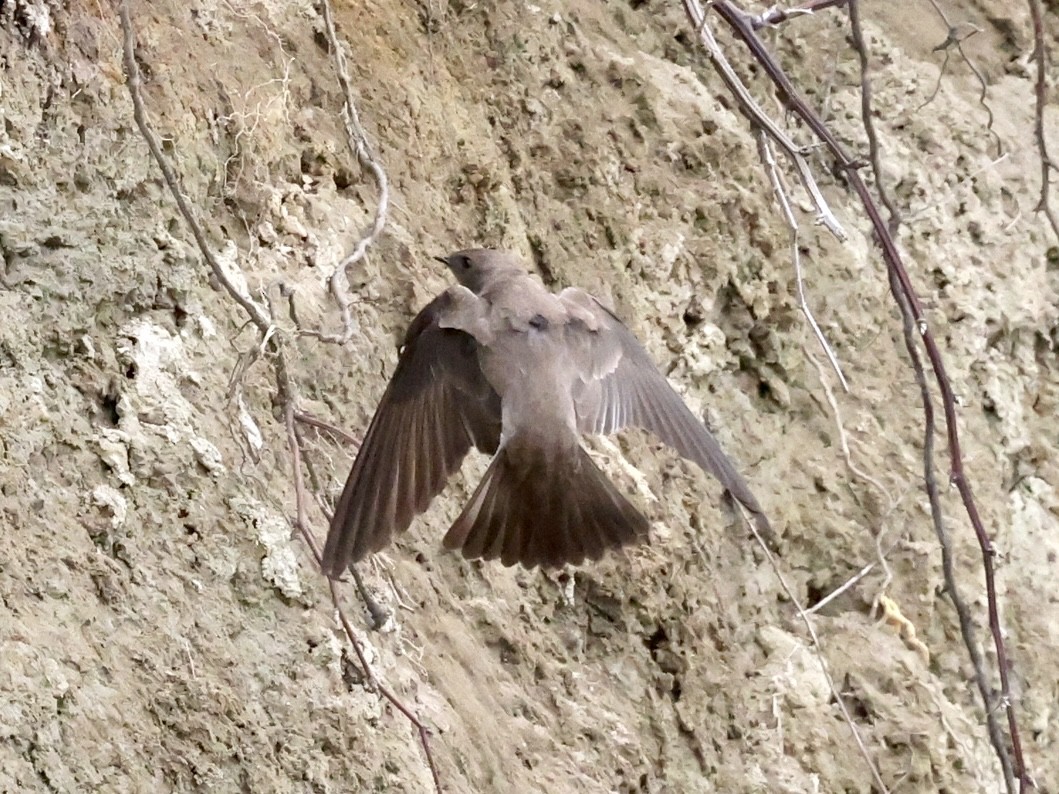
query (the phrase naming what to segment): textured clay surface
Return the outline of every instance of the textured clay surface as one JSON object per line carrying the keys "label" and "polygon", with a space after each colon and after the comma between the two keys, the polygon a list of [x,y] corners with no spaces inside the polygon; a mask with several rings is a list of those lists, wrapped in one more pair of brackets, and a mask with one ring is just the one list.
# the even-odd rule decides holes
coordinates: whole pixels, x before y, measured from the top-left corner
{"label": "textured clay surface", "polygon": [[[391,183],[389,220],[381,241],[349,272],[356,334],[341,348],[304,335],[288,348],[301,409],[360,436],[396,362],[396,345],[415,311],[449,282],[430,256],[476,244],[512,247],[553,286],[582,285],[612,303],[742,468],[780,533],[778,569],[800,602],[817,603],[886,551],[886,560],[812,617],[832,675],[887,786],[894,792],[1001,792],[1003,785],[941,570],[941,558],[922,487],[922,411],[884,269],[859,206],[819,150],[809,158],[850,239],[842,245],[816,225],[804,193],[794,189],[807,296],[853,387],[841,394],[800,309],[789,241],[745,121],[697,46],[678,2],[353,1],[335,9],[361,118]],[[414,728],[365,683],[334,617],[328,590],[302,540],[290,537],[295,494],[286,431],[274,405],[273,362],[240,308],[215,285],[136,126],[122,71],[120,25],[111,3],[7,0],[0,9],[0,791],[425,792],[433,785]],[[873,792],[872,776],[831,694],[811,641],[775,571],[713,482],[646,437],[630,434],[589,448],[652,520],[652,543],[579,569],[545,573],[463,561],[439,543],[486,463],[475,455],[413,528],[363,569],[366,584],[395,615],[389,631],[370,633],[351,584],[341,592],[376,672],[427,725],[447,792]],[[1048,227],[1035,212],[1040,172],[1033,140],[1033,47],[1024,4],[977,0],[945,4],[951,20],[981,28],[963,46],[988,81],[994,136],[974,76],[953,52],[936,93],[947,28],[926,2],[863,4],[885,181],[903,217],[898,238],[953,377],[968,476],[997,547],[997,583],[1025,749],[1042,791],[1059,791],[1059,464],[1057,458],[1059,266]],[[379,193],[345,146],[341,97],[320,19],[310,0],[132,2],[147,110],[217,253],[290,332],[289,294],[304,328],[340,329],[324,278],[369,226]],[[860,117],[860,75],[844,12],[832,10],[763,33],[797,83],[853,152],[867,153]],[[938,470],[959,581],[991,669],[979,548],[947,478],[944,438],[938,434]],[[340,488],[356,448],[304,427],[307,458],[329,498]],[[783,110],[721,26],[717,31],[769,113]],[[852,461],[875,485],[849,470],[820,372],[836,397]],[[320,539],[327,524],[315,501],[309,516]],[[1059,151],[1055,109],[1045,127]]]}

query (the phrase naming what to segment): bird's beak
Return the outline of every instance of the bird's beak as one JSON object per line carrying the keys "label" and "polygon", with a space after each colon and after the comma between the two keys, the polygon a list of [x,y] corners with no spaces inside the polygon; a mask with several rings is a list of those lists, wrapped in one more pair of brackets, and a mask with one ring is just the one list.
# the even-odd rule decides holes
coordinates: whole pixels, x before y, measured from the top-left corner
{"label": "bird's beak", "polygon": [[433,259],[447,266],[448,266],[449,262],[447,257],[434,256]]}

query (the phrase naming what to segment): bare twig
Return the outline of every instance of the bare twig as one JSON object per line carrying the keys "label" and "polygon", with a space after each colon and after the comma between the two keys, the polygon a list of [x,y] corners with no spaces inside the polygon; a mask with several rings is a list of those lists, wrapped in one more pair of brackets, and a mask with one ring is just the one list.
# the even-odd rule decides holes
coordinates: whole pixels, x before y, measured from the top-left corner
{"label": "bare twig", "polygon": [[945,50],[945,58],[938,79],[938,83],[932,95],[936,95],[949,57],[949,48],[955,47],[960,56],[975,76],[979,84],[980,90],[978,99],[979,103],[987,113],[987,130],[995,140],[997,158],[1003,153],[1003,147],[1001,139],[994,129],[994,115],[987,101],[988,84],[983,74],[971,58],[964,51],[962,44],[965,40],[979,31],[977,27],[970,25],[965,25],[969,32],[962,34],[961,28],[952,24],[936,0],[928,0],[947,28],[947,36],[945,41],[934,50]]}
{"label": "bare twig", "polygon": [[762,13],[751,18],[755,30],[765,27],[778,25],[798,16],[807,16],[830,7],[837,7],[843,5],[847,0],[808,0],[799,5],[789,8],[782,8],[775,6]]}
{"label": "bare twig", "polygon": [[207,263],[218,282],[243,309],[263,334],[267,333],[271,325],[271,319],[262,307],[237,288],[213,251],[203,229],[182,190],[177,175],[163,154],[161,144],[147,120],[142,95],[142,81],[139,68],[135,58],[135,41],[127,0],[123,0],[119,9],[124,37],[124,63],[130,94],[132,99],[134,119],[158,166]]}
{"label": "bare twig", "polygon": [[334,436],[346,444],[358,446],[361,442],[352,435],[333,424],[327,422],[309,414],[302,412],[296,412],[295,419],[299,423],[308,425],[324,431]]}
{"label": "bare twig", "polygon": [[987,171],[994,168],[1007,159],[1010,153],[1006,152],[998,158],[989,162],[975,170],[958,177],[957,185],[941,198],[931,203],[917,208],[914,212],[902,217],[902,222],[911,225],[918,222],[933,209],[943,206],[947,203],[959,200],[961,193],[965,194],[974,190],[974,178]]}
{"label": "bare twig", "polygon": [[869,768],[876,786],[881,794],[889,794],[889,790],[883,781],[878,768],[861,735],[831,674],[822,643],[808,614],[787,582],[776,559],[763,538],[759,533],[753,521],[749,520],[741,507],[740,512],[750,527],[758,543],[769,562],[778,581],[793,605],[806,628],[817,652],[816,656],[833,698],[851,731],[855,742]]}
{"label": "bare twig", "polygon": [[[859,172],[860,164],[848,155],[844,147],[804,100],[754,30],[749,17],[729,0],[715,0],[712,7],[746,45],[778,90],[791,111],[806,124],[831,152],[837,163],[847,174],[850,185],[857,194],[871,222],[888,269],[892,274],[895,300],[905,300],[915,322],[915,328],[924,346],[942,397],[950,459],[950,481],[956,486],[980,546],[986,590],[989,626],[997,656],[997,664],[1001,687],[1001,705],[1006,712],[1016,775],[1020,782],[1020,792],[1033,784],[1025,765],[1010,683],[1010,664],[999,616],[993,559],[996,551],[981,519],[971,486],[965,474],[953,390],[945,368],[940,349],[927,321],[922,306],[895,242],[872,196]],[[705,13],[697,0],[685,0],[691,22],[698,29]]]}
{"label": "bare twig", "polygon": [[704,9],[699,0],[684,0],[684,6],[703,44],[709,53],[713,65],[729,89],[740,100],[740,106],[753,125],[766,131],[771,139],[783,150],[794,166],[817,211],[817,221],[825,226],[838,240],[846,240],[846,233],[833,213],[819,188],[804,156],[802,147],[798,146],[764,111],[753,97],[729,63],[708,25]]}
{"label": "bare twig", "polygon": [[858,0],[849,0],[848,7],[850,19],[851,36],[854,48],[858,55],[860,70],[862,124],[868,139],[869,149],[869,158],[874,176],[875,188],[881,202],[887,210],[889,215],[888,230],[891,235],[895,235],[901,220],[900,213],[888,194],[882,172],[880,153],[881,149],[872,116],[872,84],[869,74],[869,57],[861,26]]}
{"label": "bare twig", "polygon": [[884,485],[877,479],[860,469],[854,461],[849,447],[848,440],[837,401],[824,375],[824,368],[808,350],[804,350],[807,358],[815,367],[828,404],[832,412],[838,433],[840,445],[846,466],[850,473],[877,490],[883,497],[887,505],[887,511],[892,510],[896,503]]}
{"label": "bare twig", "polygon": [[1034,132],[1040,159],[1041,180],[1040,197],[1035,210],[1044,213],[1052,229],[1053,233],[1059,242],[1059,221],[1050,204],[1051,172],[1056,169],[1056,165],[1050,158],[1044,128],[1044,109],[1046,105],[1046,81],[1047,55],[1045,47],[1043,22],[1039,0],[1027,0],[1033,25],[1034,37],[1034,56],[1036,67],[1035,94],[1035,113]]}
{"label": "bare twig", "polygon": [[[933,527],[941,549],[943,577],[947,593],[956,611],[962,639],[972,665],[976,684],[983,702],[988,736],[1001,765],[1009,794],[1013,794],[1015,790],[1014,776],[1003,736],[992,704],[992,697],[983,659],[975,635],[976,629],[970,610],[957,584],[951,540],[945,527],[934,463],[935,428],[935,408],[915,337],[913,318],[905,300],[899,300],[905,346],[911,362],[915,380],[920,392],[924,415],[924,435],[923,464],[925,488],[929,501]],[[890,270],[891,289],[895,295],[900,295],[900,291]]]}
{"label": "bare twig", "polygon": [[801,309],[814,334],[824,351],[844,390],[848,393],[849,387],[838,360],[809,307],[804,288],[799,240],[799,227],[788,197],[781,174],[777,166],[768,137],[762,130],[758,129],[756,134],[759,154],[766,169],[782,214],[790,232],[792,259],[794,265],[798,298]]}
{"label": "bare twig", "polygon": [[[934,464],[934,406],[913,333],[913,317],[896,281],[894,271],[891,267],[888,271],[891,288],[901,311],[905,343],[920,391],[924,417],[924,481],[931,510],[932,522],[942,550],[943,572],[948,592],[960,619],[961,635],[974,671],[985,712],[989,737],[1002,767],[1009,794],[1013,794],[1015,786],[1011,765],[991,701],[984,664],[975,636],[969,610],[958,589],[952,564],[951,547],[944,525],[944,520],[937,487]],[[849,6],[852,41],[860,59],[862,90],[862,121],[869,140],[869,156],[879,197],[889,212],[888,233],[895,236],[902,217],[886,191],[880,163],[880,149],[872,118],[870,83],[868,76],[868,53],[860,25],[859,0],[850,0]]]}
{"label": "bare twig", "polygon": [[[365,584],[356,567],[351,564],[349,568],[361,599],[367,609],[371,627],[376,630],[384,630],[385,627],[394,625],[391,620],[392,615],[387,609],[379,604]],[[304,455],[305,441],[295,425],[296,437],[304,466],[309,476],[313,491],[317,498],[317,504],[329,524],[333,515],[329,500],[325,496],[326,488],[310,459]],[[356,443],[352,436],[332,425],[309,415],[295,411],[294,418],[296,425],[303,424],[326,430],[352,443]]]}
{"label": "bare twig", "polygon": [[[336,581],[329,578],[328,582],[334,607],[339,620],[364,672],[377,692],[409,720],[418,731],[420,742],[427,760],[437,793],[442,791],[439,775],[430,748],[430,733],[428,727],[385,686],[374,673],[364,654],[353,627],[341,606],[341,602]],[[321,551],[310,529],[306,508],[307,502],[302,471],[301,449],[295,426],[295,412],[292,404],[288,404],[284,415],[291,455],[296,503],[296,527],[310,549],[318,568],[322,567]]]}
{"label": "bare twig", "polygon": [[[885,559],[893,549],[901,542],[900,538],[891,542],[889,546],[884,549],[877,545],[877,559],[865,565],[856,573],[837,588],[821,599],[805,612],[810,615],[816,613],[833,600],[837,598],[842,594],[853,587],[877,566],[881,564],[886,565]],[[885,588],[885,584],[880,587],[880,591]],[[873,600],[878,601],[878,596]],[[881,534],[875,537],[882,537]]]}
{"label": "bare twig", "polygon": [[352,299],[349,292],[347,269],[365,256],[369,248],[381,235],[385,226],[389,201],[388,177],[368,141],[367,135],[361,123],[355,104],[344,51],[336,33],[330,0],[319,0],[328,43],[334,60],[337,75],[344,99],[344,119],[347,142],[351,152],[364,168],[371,172],[378,190],[378,200],[372,224],[354,247],[353,251],[340,261],[329,278],[329,288],[340,310],[344,332],[340,335],[330,335],[319,332],[306,332],[324,341],[344,343],[350,340],[355,332],[351,311]]}

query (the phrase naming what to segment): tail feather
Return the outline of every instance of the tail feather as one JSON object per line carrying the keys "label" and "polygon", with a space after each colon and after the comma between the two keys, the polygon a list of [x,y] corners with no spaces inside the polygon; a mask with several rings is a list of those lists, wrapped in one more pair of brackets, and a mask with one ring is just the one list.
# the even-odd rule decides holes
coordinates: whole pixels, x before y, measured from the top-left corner
{"label": "tail feather", "polygon": [[516,456],[506,445],[498,451],[474,494],[445,537],[444,544],[449,549],[460,549],[466,558],[500,559],[506,567],[518,563],[528,567],[540,565],[553,567],[602,557],[605,550],[647,540],[648,521],[617,489],[580,446],[559,454],[549,454],[542,450],[520,449]]}

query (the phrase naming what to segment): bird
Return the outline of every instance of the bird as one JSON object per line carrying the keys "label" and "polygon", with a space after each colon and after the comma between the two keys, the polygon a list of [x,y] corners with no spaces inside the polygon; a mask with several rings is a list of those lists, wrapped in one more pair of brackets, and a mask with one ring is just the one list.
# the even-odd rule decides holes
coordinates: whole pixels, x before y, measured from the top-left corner
{"label": "bird", "polygon": [[398,364],[368,428],[333,513],[322,557],[323,573],[337,579],[354,563],[384,548],[431,504],[472,447],[493,457],[478,486],[442,540],[444,547],[471,559],[499,560],[503,565],[553,568],[601,558],[606,551],[648,540],[649,522],[594,462],[580,442],[583,434],[610,434],[629,426],[644,429],[709,473],[748,510],[763,533],[772,534],[763,510],[747,483],[700,420],[690,410],[630,330],[604,304],[582,289],[571,287],[554,294],[508,250],[465,249],[435,260],[444,263],[458,281],[426,305],[411,322],[400,348]]}

